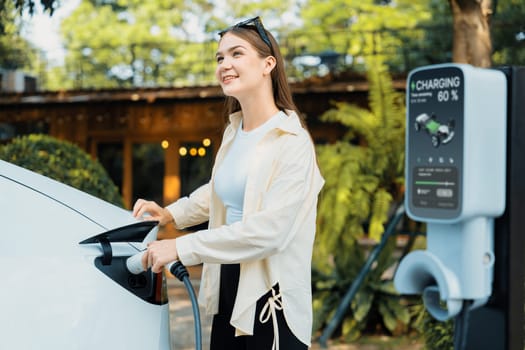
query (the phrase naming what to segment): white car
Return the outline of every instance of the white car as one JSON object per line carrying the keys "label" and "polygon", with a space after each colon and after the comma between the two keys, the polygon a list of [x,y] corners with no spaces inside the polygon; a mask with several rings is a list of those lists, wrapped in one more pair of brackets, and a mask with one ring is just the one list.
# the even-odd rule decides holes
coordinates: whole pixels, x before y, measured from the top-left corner
{"label": "white car", "polygon": [[126,259],[143,249],[143,239],[156,239],[155,223],[137,221],[128,211],[78,190],[38,174],[0,160],[0,213],[1,218],[0,243],[0,265],[2,270],[0,284],[0,349],[34,350],[115,349],[137,350],[152,349],[166,350],[170,348],[168,300],[164,275],[147,271],[134,276],[126,268]]}

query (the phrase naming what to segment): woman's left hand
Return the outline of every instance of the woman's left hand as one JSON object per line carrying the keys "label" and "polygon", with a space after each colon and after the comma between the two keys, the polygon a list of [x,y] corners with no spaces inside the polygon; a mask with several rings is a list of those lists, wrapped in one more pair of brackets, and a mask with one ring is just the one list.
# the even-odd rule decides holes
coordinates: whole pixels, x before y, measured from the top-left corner
{"label": "woman's left hand", "polygon": [[176,248],[176,239],[164,239],[166,240],[155,241],[148,243],[148,247],[142,257],[142,265],[145,271],[150,267],[152,268],[152,272],[157,273],[161,272],[165,265],[176,260],[178,260],[178,256]]}

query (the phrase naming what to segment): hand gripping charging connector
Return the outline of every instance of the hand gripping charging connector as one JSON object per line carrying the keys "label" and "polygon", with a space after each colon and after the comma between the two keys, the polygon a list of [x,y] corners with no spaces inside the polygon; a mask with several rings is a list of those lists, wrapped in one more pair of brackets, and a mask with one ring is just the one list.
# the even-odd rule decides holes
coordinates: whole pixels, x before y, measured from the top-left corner
{"label": "hand gripping charging connector", "polygon": [[[180,261],[176,260],[168,266],[169,271],[182,282],[183,282],[187,290],[191,300],[194,319],[195,341],[196,350],[202,350],[202,334],[200,316],[200,311],[198,305],[197,296],[189,278],[189,274],[185,266]],[[130,273],[137,274],[144,272],[142,264],[142,258],[145,252],[146,251],[142,251],[130,257],[126,260],[126,266]]]}

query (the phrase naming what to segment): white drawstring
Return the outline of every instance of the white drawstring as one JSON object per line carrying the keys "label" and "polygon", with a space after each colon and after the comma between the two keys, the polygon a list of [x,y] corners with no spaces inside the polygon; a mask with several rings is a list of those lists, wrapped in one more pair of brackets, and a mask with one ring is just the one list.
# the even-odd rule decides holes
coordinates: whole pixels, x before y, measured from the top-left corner
{"label": "white drawstring", "polygon": [[259,318],[260,323],[266,323],[270,317],[272,318],[274,334],[274,339],[273,341],[272,350],[279,350],[279,332],[277,319],[276,310],[281,310],[283,309],[282,305],[281,294],[275,294],[275,291],[272,287],[272,296],[268,297],[267,301],[264,305],[260,313]]}

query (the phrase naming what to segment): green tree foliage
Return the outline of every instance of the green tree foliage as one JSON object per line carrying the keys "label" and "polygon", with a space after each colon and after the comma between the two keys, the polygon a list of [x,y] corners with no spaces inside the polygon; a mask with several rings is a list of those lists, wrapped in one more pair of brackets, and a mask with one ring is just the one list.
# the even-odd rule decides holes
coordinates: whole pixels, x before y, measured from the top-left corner
{"label": "green tree foliage", "polygon": [[[214,83],[214,54],[216,47],[217,32],[243,18],[261,15],[265,24],[278,38],[285,58],[292,62],[294,57],[307,54],[336,55],[336,63],[330,63],[332,72],[342,69],[364,72],[366,57],[379,54],[388,56],[387,63],[392,73],[404,73],[417,66],[451,61],[453,26],[449,1],[441,0],[360,0],[286,1],[272,0],[255,1],[243,0],[199,0],[195,1],[173,0],[138,1],[134,0],[83,0],[77,10],[63,23],[62,30],[67,55],[65,67],[51,67],[45,76],[41,75],[44,89],[94,88],[195,85]],[[521,20],[525,11],[521,0],[499,0],[494,10],[492,29],[494,45],[493,64],[523,64],[525,36]],[[42,64],[22,40],[7,41],[3,34],[0,38],[0,58],[4,59],[3,67],[22,67],[29,71],[44,71],[35,64]],[[40,3],[44,13],[51,15],[61,4],[55,0],[0,0],[0,24],[4,29],[16,23],[16,14],[37,12],[35,4]],[[327,72],[325,65],[308,67],[287,64],[291,78],[298,79]]]}
{"label": "green tree foliage", "polygon": [[16,15],[16,11],[12,2],[6,2],[2,5],[3,0],[0,0],[0,5],[2,9],[0,12],[0,68],[11,70],[22,69],[31,72],[32,70],[32,63],[35,62],[37,55],[37,50],[32,47],[29,42],[20,35],[20,21]]}
{"label": "green tree foliage", "polygon": [[[387,68],[379,56],[368,60],[369,109],[342,103],[322,116],[323,121],[340,123],[348,130],[343,139],[333,144],[317,146],[319,164],[326,183],[321,194],[318,212],[318,226],[313,261],[315,329],[319,329],[330,319],[344,294],[364,264],[366,253],[359,242],[364,236],[377,242],[384,230],[384,225],[392,211],[393,204],[401,201],[403,189],[404,140],[405,118],[403,96],[394,90]],[[382,278],[385,269],[392,263],[391,258],[395,243],[393,238],[389,243],[358,293],[343,323],[342,334],[346,340],[355,339],[372,321],[394,333],[406,330],[412,315],[392,286],[392,282]]]}
{"label": "green tree foliage", "polygon": [[316,53],[331,50],[343,55],[352,62],[353,69],[364,71],[366,57],[378,54],[389,55],[388,64],[397,71],[406,69],[400,53],[404,46],[416,43],[422,39],[423,32],[412,30],[423,22],[429,20],[432,16],[429,5],[429,0],[404,0],[394,1],[356,0],[333,0],[327,1],[307,0],[300,14],[305,25],[292,35],[296,46],[307,52]]}
{"label": "green tree foliage", "polygon": [[79,147],[68,142],[62,141],[46,135],[33,134],[16,138],[10,143],[0,147],[0,158],[7,161],[51,178],[71,186],[114,204],[123,207],[123,202],[117,188],[113,183],[100,163],[94,160]]}
{"label": "green tree foliage", "polygon": [[[7,28],[11,24],[12,24],[14,12],[16,12],[21,15],[24,11],[28,11],[32,15],[35,11],[35,6],[36,2],[33,0],[0,0],[0,37],[8,33]],[[41,0],[40,2],[43,8],[43,10],[51,15],[53,14],[56,4],[56,0]]]}
{"label": "green tree foliage", "polygon": [[[65,46],[68,51],[64,73],[57,73],[65,79],[62,86],[68,88],[154,86],[198,85],[214,83],[215,55],[217,35],[218,31],[232,25],[239,17],[250,16],[254,13],[267,14],[269,18],[278,18],[278,14],[285,11],[290,1],[267,0],[262,2],[240,1],[227,1],[219,3],[205,0],[194,1],[174,0],[154,1],[120,0],[116,1],[83,0],[70,17],[63,21],[61,28]],[[52,86],[53,90],[60,86]],[[57,85],[61,82],[55,80]]]}
{"label": "green tree foliage", "polygon": [[220,5],[220,11],[216,11],[210,19],[209,23],[214,25],[207,27],[212,31],[219,31],[233,25],[237,20],[253,17],[257,15],[261,17],[265,26],[274,30],[281,32],[286,29],[287,22],[285,17],[287,13],[291,13],[297,5],[297,1],[289,0],[266,0],[262,1],[244,0],[224,0],[222,1],[215,1],[216,5]]}
{"label": "green tree foliage", "polygon": [[448,62],[452,62],[452,47],[453,33],[452,14],[450,8],[449,1],[439,0],[429,0],[429,9],[432,15],[430,18],[422,22],[421,27],[425,28],[420,41],[412,42],[408,45],[404,45],[403,50],[409,55],[415,66],[419,66],[425,64],[435,64]]}
{"label": "green tree foliage", "polygon": [[454,334],[453,336],[454,320],[449,320],[444,322],[438,321],[431,316],[424,308],[421,304],[419,312],[418,320],[416,321],[418,329],[423,336],[425,344],[424,350],[432,350],[436,349],[445,350],[454,350]]}
{"label": "green tree foliage", "polygon": [[[284,56],[290,60],[303,53],[336,53],[351,59],[353,69],[364,70],[363,62],[367,56],[377,54],[389,55],[388,64],[400,71],[406,70],[408,63],[415,64],[414,55],[407,45],[423,42],[424,31],[410,30],[431,17],[427,0],[386,2],[345,0],[304,2],[269,0],[257,2],[232,0],[220,2],[203,0],[189,3],[182,0],[137,2],[131,1],[97,1],[83,0],[79,7],[62,25],[62,31],[68,53],[65,71],[59,72],[55,70],[48,80],[57,82],[51,89],[66,88],[148,86],[164,86],[215,83],[213,56],[216,48],[217,32],[235,23],[238,19],[258,15],[262,17],[266,27],[272,31],[280,41]],[[288,65],[290,75],[300,77],[306,72]],[[66,83],[59,87],[62,78]]]}
{"label": "green tree foliage", "polygon": [[69,80],[70,87],[118,87],[171,85],[181,75],[190,76],[205,68],[197,65],[188,65],[188,60],[197,64],[202,45],[196,50],[192,47],[196,44],[186,41],[185,37],[191,34],[180,29],[184,27],[183,12],[188,5],[182,0],[150,1],[109,1],[83,0],[71,15],[62,22],[61,29],[65,45],[68,49],[66,60],[66,71],[71,80]]}
{"label": "green tree foliage", "polygon": [[[492,59],[493,65],[525,65],[525,30],[522,20],[525,14],[525,2],[518,0],[499,0],[492,2],[492,11],[490,22],[492,41]],[[438,0],[429,0],[430,11],[432,15],[431,19],[422,23],[425,29],[424,39],[414,46],[405,44],[404,49],[408,51],[411,56],[419,56],[418,52],[424,54],[425,62],[431,63],[453,62],[452,51],[454,33],[453,18],[450,1]],[[461,1],[461,3],[469,3],[479,6],[480,1]],[[468,38],[469,42],[474,40]]]}
{"label": "green tree foliage", "polygon": [[518,0],[499,0],[493,16],[492,32],[494,53],[493,56],[493,65],[525,65],[525,27],[523,24],[523,19],[525,15],[525,2]]}

